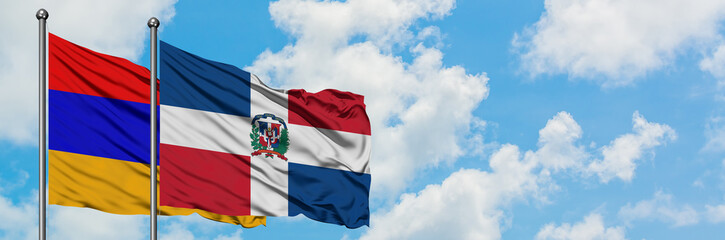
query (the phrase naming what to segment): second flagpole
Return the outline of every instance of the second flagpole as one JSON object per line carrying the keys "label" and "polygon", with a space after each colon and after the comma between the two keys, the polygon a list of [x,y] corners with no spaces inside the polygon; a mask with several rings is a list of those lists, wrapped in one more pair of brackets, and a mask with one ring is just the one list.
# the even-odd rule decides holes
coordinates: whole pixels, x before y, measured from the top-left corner
{"label": "second flagpole", "polygon": [[151,152],[150,157],[150,184],[151,188],[150,193],[150,240],[156,240],[157,238],[157,185],[157,120],[157,40],[157,33],[160,23],[158,19],[154,17],[152,17],[147,24],[150,29],[150,82],[150,137],[150,148]]}

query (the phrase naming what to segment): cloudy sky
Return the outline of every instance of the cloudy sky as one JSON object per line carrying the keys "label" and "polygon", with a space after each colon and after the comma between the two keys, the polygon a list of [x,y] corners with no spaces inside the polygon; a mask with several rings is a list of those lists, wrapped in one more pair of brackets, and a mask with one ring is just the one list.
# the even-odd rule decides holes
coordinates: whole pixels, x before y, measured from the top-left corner
{"label": "cloudy sky", "polygon": [[[373,129],[371,226],[352,230],[299,217],[269,218],[267,227],[246,229],[197,217],[162,217],[159,224],[160,239],[254,239],[287,237],[299,239],[710,239],[725,236],[725,0],[521,0],[517,1],[385,0],[317,1],[308,0],[187,2],[130,0],[105,2],[83,0],[1,2],[0,17],[0,157],[4,167],[0,168],[0,239],[37,239],[37,21],[33,14],[40,6],[49,10],[48,30],[80,45],[149,66],[147,18],[155,16],[161,20],[160,39],[207,58],[236,65],[254,73],[271,86],[282,88],[302,88],[312,91],[332,88],[364,94]],[[89,209],[49,206],[49,239],[147,239],[148,217],[111,215]]]}

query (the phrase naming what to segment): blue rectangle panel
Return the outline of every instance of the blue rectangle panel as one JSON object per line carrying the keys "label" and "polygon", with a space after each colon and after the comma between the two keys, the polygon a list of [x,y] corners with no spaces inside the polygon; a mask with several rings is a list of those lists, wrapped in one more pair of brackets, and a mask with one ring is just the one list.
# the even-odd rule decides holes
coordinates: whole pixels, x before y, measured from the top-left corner
{"label": "blue rectangle panel", "polygon": [[250,117],[250,74],[234,66],[205,59],[177,48],[161,40],[160,49],[160,103],[165,105],[229,114],[246,117]]}
{"label": "blue rectangle panel", "polygon": [[372,177],[368,174],[351,172],[299,164],[289,163],[289,185],[288,189],[289,199],[288,211],[290,216],[302,214],[312,219],[323,222],[344,225],[349,228],[357,228],[365,225],[369,226],[369,190]]}
{"label": "blue rectangle panel", "polygon": [[100,97],[54,90],[50,90],[48,104],[49,114],[48,118],[49,138],[49,149],[113,159],[149,164],[150,148],[150,109],[148,104]]}

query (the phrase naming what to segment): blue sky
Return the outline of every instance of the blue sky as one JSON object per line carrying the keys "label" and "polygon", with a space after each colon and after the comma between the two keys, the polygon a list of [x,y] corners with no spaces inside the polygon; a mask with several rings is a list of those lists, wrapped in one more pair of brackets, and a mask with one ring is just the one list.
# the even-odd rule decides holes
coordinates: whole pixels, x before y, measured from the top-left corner
{"label": "blue sky", "polygon": [[[716,0],[616,1],[597,0],[499,1],[412,0],[390,1],[306,1],[302,0],[193,2],[189,1],[123,1],[100,4],[81,0],[4,3],[0,13],[2,36],[0,50],[0,157],[5,167],[0,170],[0,239],[35,238],[37,191],[37,108],[36,10],[42,6],[50,11],[49,31],[94,50],[124,57],[147,67],[148,63],[148,31],[145,22],[151,15],[161,18],[160,39],[204,57],[235,65],[252,72],[274,87],[316,90],[334,88],[364,94],[373,126],[371,226],[352,230],[299,217],[268,219],[268,226],[247,229],[194,217],[162,217],[159,231],[161,239],[273,239],[285,237],[303,239],[715,239],[725,234],[725,3]],[[53,206],[49,208],[49,236],[59,239],[131,239],[147,237],[147,218],[143,216],[117,216],[86,209]]]}

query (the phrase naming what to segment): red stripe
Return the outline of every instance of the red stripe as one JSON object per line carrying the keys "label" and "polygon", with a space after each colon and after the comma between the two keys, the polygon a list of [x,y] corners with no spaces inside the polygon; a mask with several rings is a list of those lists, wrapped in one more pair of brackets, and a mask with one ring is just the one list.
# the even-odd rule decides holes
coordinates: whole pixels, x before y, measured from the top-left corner
{"label": "red stripe", "polygon": [[304,90],[298,89],[288,90],[289,123],[314,127],[362,134],[371,135],[370,121],[365,111],[364,96],[352,93],[329,89],[321,91],[317,93],[309,93]]}
{"label": "red stripe", "polygon": [[49,89],[116,99],[145,103],[149,103],[150,90],[149,86],[150,72],[144,67],[133,63],[125,59],[96,52],[65,40],[53,34],[49,34]]}
{"label": "red stripe", "polygon": [[250,214],[250,157],[218,152],[164,144],[160,144],[160,195],[160,205],[193,209],[199,209],[223,215],[241,216]]}

